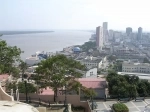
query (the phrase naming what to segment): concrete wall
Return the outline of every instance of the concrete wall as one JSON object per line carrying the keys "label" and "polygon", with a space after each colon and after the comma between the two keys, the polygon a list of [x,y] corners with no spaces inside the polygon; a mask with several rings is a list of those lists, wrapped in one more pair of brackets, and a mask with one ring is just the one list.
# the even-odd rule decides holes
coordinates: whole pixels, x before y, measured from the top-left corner
{"label": "concrete wall", "polygon": [[[82,106],[86,109],[85,112],[91,112],[89,105],[87,101],[81,102],[80,100],[80,96],[78,95],[67,95],[67,103],[69,103],[75,106]],[[34,94],[28,94],[28,97],[32,98],[31,99],[31,101],[35,99],[38,100],[40,97],[41,101],[50,101],[50,103],[54,102],[54,96],[52,95],[40,95],[36,94],[32,93]],[[57,102],[62,101],[60,102],[64,102],[65,98],[65,95],[59,95],[56,100]],[[20,101],[23,97],[25,100],[25,94],[21,93],[19,95],[20,97]]]}
{"label": "concrete wall", "polygon": [[0,102],[2,100],[9,101],[13,101],[14,100],[12,96],[8,95],[2,88],[0,85]]}

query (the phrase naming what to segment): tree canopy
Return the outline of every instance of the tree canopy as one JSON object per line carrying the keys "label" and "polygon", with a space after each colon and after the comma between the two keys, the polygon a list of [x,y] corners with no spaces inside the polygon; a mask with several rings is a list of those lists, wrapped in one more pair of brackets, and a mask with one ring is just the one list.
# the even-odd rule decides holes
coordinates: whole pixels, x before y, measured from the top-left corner
{"label": "tree canopy", "polygon": [[39,64],[37,70],[36,68],[36,72],[39,76],[39,80],[38,82],[41,86],[45,85],[43,86],[51,86],[49,87],[53,88],[54,92],[54,100],[55,102],[55,98],[57,95],[58,89],[64,87],[64,86],[67,82],[68,80],[69,82],[70,78],[79,78],[83,75],[78,71],[78,69],[80,70],[84,70],[86,69],[85,66],[80,64],[80,62],[78,62],[63,55],[55,55],[57,56],[53,56],[45,60],[40,63]]}
{"label": "tree canopy", "polygon": [[[13,89],[15,92],[17,88],[18,86],[19,93],[26,93],[25,85],[24,82],[19,82],[17,85],[14,81],[14,83],[9,83],[7,87],[8,90]],[[27,86],[27,92],[29,93],[33,93],[37,92],[37,91],[36,87],[32,84],[31,83],[27,83],[26,88]]]}
{"label": "tree canopy", "polygon": [[109,94],[113,96],[128,97],[136,98],[134,97],[139,96],[149,96],[150,94],[150,82],[149,84],[148,80],[144,80],[142,79],[140,80],[138,76],[134,76],[124,75],[125,76],[120,75],[116,74],[118,73],[112,72],[108,74],[107,78],[108,84]]}
{"label": "tree canopy", "polygon": [[7,41],[0,40],[0,74],[3,73],[7,73],[11,74],[12,73],[16,73],[16,69],[15,71],[16,67],[15,68],[14,63],[20,61],[20,56],[21,52],[20,48],[18,48],[15,46],[8,46],[6,42]]}
{"label": "tree canopy", "polygon": [[96,47],[96,42],[88,41],[90,42],[85,42],[81,47],[83,51],[88,52],[89,49],[92,49]]}

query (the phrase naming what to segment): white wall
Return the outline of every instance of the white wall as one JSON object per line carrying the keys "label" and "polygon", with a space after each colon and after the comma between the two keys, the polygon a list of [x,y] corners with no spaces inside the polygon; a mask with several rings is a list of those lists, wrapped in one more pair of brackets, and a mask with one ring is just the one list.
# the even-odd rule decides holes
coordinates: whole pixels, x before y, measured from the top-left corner
{"label": "white wall", "polygon": [[97,68],[92,68],[94,69],[91,69],[88,71],[86,73],[83,77],[86,78],[96,78],[97,76]]}

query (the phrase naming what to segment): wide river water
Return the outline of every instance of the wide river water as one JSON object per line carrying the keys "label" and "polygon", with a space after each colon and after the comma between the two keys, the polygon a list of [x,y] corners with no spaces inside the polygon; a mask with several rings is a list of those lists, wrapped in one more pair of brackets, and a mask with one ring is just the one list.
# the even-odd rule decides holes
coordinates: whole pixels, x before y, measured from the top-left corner
{"label": "wide river water", "polygon": [[47,33],[43,33],[27,34],[20,34],[8,35],[4,35],[1,37],[0,37],[2,40],[6,40],[7,44],[11,46],[16,46],[20,48],[21,48],[22,52],[23,50],[24,52],[25,53],[21,54],[21,58],[24,60],[25,58],[30,56],[36,52],[37,51],[39,51],[54,52],[63,50],[64,47],[67,47],[73,45],[81,45],[85,42],[89,41],[89,37],[90,38],[92,33],[91,32],[81,31],[67,31],[63,30],[65,31],[56,31]]}

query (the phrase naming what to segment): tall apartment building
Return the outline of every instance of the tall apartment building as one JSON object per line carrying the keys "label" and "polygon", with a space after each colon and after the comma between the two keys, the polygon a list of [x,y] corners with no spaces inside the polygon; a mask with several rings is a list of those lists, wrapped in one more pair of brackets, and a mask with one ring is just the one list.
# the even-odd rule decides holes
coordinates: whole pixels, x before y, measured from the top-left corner
{"label": "tall apartment building", "polygon": [[126,29],[126,33],[128,37],[132,32],[132,28],[131,27],[127,27]]}
{"label": "tall apartment building", "polygon": [[137,40],[141,40],[142,38],[142,28],[140,26],[138,29]]}
{"label": "tall apartment building", "polygon": [[102,50],[102,48],[104,45],[103,32],[103,28],[101,26],[97,26],[99,27],[96,27],[96,45],[98,50]]}
{"label": "tall apartment building", "polygon": [[103,34],[104,44],[108,42],[109,33],[108,32],[108,23],[107,22],[103,22]]}
{"label": "tall apartment building", "polygon": [[113,40],[114,32],[113,30],[109,30],[109,40]]}
{"label": "tall apartment building", "polygon": [[103,22],[103,28],[104,30],[108,30],[108,23],[107,22]]}

